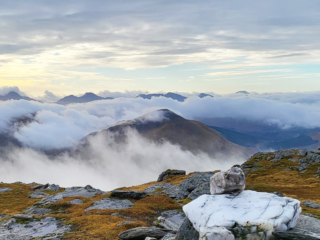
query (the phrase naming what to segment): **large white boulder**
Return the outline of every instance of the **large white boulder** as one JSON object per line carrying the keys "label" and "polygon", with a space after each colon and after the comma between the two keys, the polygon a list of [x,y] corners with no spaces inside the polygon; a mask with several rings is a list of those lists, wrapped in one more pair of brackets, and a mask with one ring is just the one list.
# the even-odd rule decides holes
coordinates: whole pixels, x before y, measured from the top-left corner
{"label": "large white boulder", "polygon": [[213,175],[210,179],[210,193],[214,195],[215,194],[222,194],[243,191],[245,188],[245,175],[239,165],[235,165],[230,169],[226,171],[219,172]]}
{"label": "large white boulder", "polygon": [[247,190],[236,194],[212,195],[203,195],[183,207],[184,212],[191,222],[196,230],[200,233],[200,239],[207,240],[214,239],[215,234],[219,236],[219,231],[230,239],[230,231],[238,239],[272,239],[272,231],[285,231],[295,226],[301,212],[300,201],[286,197],[279,197],[274,194],[251,191]]}

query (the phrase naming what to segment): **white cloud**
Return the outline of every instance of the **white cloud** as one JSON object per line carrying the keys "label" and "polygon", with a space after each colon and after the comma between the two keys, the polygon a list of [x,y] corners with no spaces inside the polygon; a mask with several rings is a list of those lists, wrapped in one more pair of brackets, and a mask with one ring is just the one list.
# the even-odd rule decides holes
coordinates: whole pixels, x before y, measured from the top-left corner
{"label": "white cloud", "polygon": [[196,156],[190,152],[181,150],[179,146],[173,145],[167,142],[160,144],[156,144],[140,137],[133,132],[129,132],[127,144],[115,144],[111,136],[106,137],[98,135],[90,139],[90,146],[86,151],[82,157],[78,156],[70,157],[66,155],[50,159],[46,156],[31,149],[12,149],[9,154],[0,156],[1,167],[0,169],[1,181],[8,182],[22,181],[23,182],[55,183],[65,187],[90,185],[105,190],[111,190],[118,187],[137,185],[156,180],[159,174],[166,169],[183,169],[188,172],[199,171],[206,171],[222,169],[227,169],[235,164],[241,164],[245,159],[240,156],[229,157],[220,156],[215,160],[202,153]]}

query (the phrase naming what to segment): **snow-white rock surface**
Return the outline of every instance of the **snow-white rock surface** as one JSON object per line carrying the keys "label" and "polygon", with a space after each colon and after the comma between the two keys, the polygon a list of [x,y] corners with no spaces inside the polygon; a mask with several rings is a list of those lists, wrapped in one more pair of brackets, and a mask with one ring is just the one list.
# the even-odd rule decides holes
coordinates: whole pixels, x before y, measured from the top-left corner
{"label": "snow-white rock surface", "polygon": [[[285,231],[295,226],[299,217],[301,211],[300,202],[294,199],[285,197],[279,197],[273,194],[251,191],[247,190],[236,194],[212,195],[203,195],[183,207],[184,212],[192,223],[195,229],[203,236],[210,233],[210,227],[223,227],[229,230],[237,226],[241,226],[240,228],[245,230],[247,237],[252,234],[256,233],[260,236],[262,232],[267,235],[267,239],[272,236],[272,231]],[[227,234],[224,229],[223,230],[224,234]],[[209,238],[199,238],[202,239],[211,239]],[[260,240],[265,238],[256,238]]]}

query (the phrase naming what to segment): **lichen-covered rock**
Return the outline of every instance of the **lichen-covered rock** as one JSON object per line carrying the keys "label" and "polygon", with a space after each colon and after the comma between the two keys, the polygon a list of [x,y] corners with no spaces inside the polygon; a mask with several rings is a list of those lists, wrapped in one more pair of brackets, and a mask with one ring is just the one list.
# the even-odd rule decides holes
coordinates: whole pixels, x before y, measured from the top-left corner
{"label": "lichen-covered rock", "polygon": [[[71,227],[62,223],[58,221],[52,217],[48,217],[40,220],[28,221],[24,224],[20,223],[17,223],[15,219],[10,219],[5,221],[0,224],[0,239],[13,240],[26,240],[38,238],[45,239],[61,239],[65,233],[70,231]],[[31,219],[26,219],[29,220]]]}
{"label": "lichen-covered rock", "polygon": [[202,195],[206,194],[210,194],[210,182],[208,181],[209,182],[205,182],[196,187],[188,196],[189,199],[193,200],[197,198]]}
{"label": "lichen-covered rock", "polygon": [[220,194],[236,192],[243,191],[245,187],[245,176],[240,166],[239,165],[235,165],[230,169],[225,172],[219,172],[214,175],[210,178],[210,190],[211,194]]}
{"label": "lichen-covered rock", "polygon": [[101,195],[106,193],[98,189],[93,188],[89,185],[85,186],[87,187],[77,187],[65,188],[67,189],[63,192],[52,195],[42,199],[41,201],[36,204],[41,205],[46,205],[54,203],[62,200],[67,197],[83,197],[88,198],[92,197],[96,195]]}
{"label": "lichen-covered rock", "polygon": [[[244,191],[237,194],[213,195],[203,195],[195,200],[184,206],[183,209],[187,216],[193,224],[194,228],[198,231],[203,227],[211,227],[215,226],[228,228],[241,230],[241,238],[246,238],[248,234],[258,233],[259,235],[262,231],[266,236],[271,236],[273,231],[285,231],[295,226],[301,210],[299,201],[291,198],[283,197],[279,197],[273,194],[250,191]],[[245,227],[249,232],[242,231]]]}
{"label": "lichen-covered rock", "polygon": [[133,199],[138,200],[146,197],[148,195],[144,192],[140,191],[126,191],[114,190],[113,192],[112,190],[110,197],[120,198],[127,199]]}
{"label": "lichen-covered rock", "polygon": [[130,229],[121,233],[120,233],[118,237],[123,240],[145,240],[146,237],[152,237],[158,239],[160,239],[166,235],[167,233],[172,232],[172,231],[165,229],[158,228],[154,227],[140,227],[136,228]]}
{"label": "lichen-covered rock", "polygon": [[178,230],[176,236],[175,240],[198,240],[199,238],[199,232],[194,228],[192,224],[188,218],[186,218],[183,223]]}
{"label": "lichen-covered rock", "polygon": [[97,201],[95,201],[90,207],[85,209],[85,210],[100,209],[126,209],[131,207],[135,205],[130,201],[128,200],[121,200],[109,198],[107,198]]}
{"label": "lichen-covered rock", "polygon": [[186,175],[186,171],[182,170],[173,170],[169,169],[165,171],[160,174],[157,181],[160,182],[166,179],[170,176],[185,175]]}

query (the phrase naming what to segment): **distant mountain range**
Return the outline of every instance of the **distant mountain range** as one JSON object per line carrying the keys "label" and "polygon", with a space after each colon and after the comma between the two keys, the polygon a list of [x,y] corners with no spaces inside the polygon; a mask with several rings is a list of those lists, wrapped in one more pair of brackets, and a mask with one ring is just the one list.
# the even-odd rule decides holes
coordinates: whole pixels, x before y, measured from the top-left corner
{"label": "distant mountain range", "polygon": [[63,98],[56,102],[59,104],[66,105],[76,103],[85,103],[100,100],[107,100],[114,99],[109,97],[105,98],[101,97],[93,93],[88,93],[90,92],[86,93],[83,96],[79,97],[73,95],[67,96]]}
{"label": "distant mountain range", "polygon": [[33,101],[37,101],[33,99],[25,96],[22,96],[17,93],[13,91],[12,91],[7,94],[3,96],[0,96],[0,101],[16,100],[22,100]]}
{"label": "distant mountain range", "polygon": [[[65,105],[79,103],[85,103],[100,100],[110,100],[115,98],[109,97],[102,97],[97,95],[93,93],[87,92],[82,96],[78,97],[73,95],[71,95],[64,97],[56,102],[58,104]],[[175,93],[169,92],[165,94],[141,94],[137,96],[138,98],[149,99],[149,100],[154,97],[164,97],[179,101],[179,102],[183,102],[188,98],[186,97]],[[26,96],[22,96],[16,92],[12,91],[7,94],[3,96],[0,95],[0,101],[17,100],[37,101],[37,100],[30,98]],[[213,97],[212,95],[204,93],[202,93],[197,96],[201,98],[208,97]]]}
{"label": "distant mountain range", "polygon": [[320,128],[307,129],[298,127],[287,129],[280,128],[276,125],[272,125],[262,122],[231,118],[197,118],[197,120],[209,126],[219,132],[230,141],[242,146],[258,148],[263,151],[296,148],[305,148],[311,150],[316,149],[320,147]]}
{"label": "distant mountain range", "polygon": [[[182,96],[182,95],[170,92],[169,92],[165,94],[141,94],[136,97],[139,97],[145,99],[149,99],[149,100],[154,97],[163,97],[170,98],[174,100],[176,100],[180,102],[184,102],[187,98],[188,97]],[[202,93],[197,96],[201,98],[208,97],[213,97],[213,96],[208,94]]]}

